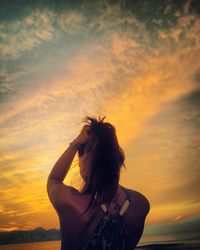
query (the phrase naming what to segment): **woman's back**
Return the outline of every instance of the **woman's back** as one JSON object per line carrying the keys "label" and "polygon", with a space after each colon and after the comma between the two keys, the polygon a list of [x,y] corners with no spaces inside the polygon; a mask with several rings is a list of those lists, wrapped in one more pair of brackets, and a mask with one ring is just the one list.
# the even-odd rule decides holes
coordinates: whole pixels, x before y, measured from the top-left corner
{"label": "woman's back", "polygon": [[[97,119],[88,115],[84,121],[88,125],[84,125],[80,133],[69,145],[69,146],[56,162],[48,178],[47,187],[47,191],[50,199],[59,216],[61,230],[62,242],[61,246],[62,250],[112,249],[133,249],[141,237],[143,230],[145,218],[149,210],[149,204],[147,199],[141,194],[135,191],[124,188],[119,184],[121,168],[124,166],[125,156],[123,149],[120,146],[116,134],[116,130],[114,126],[108,122],[104,122],[105,117]],[[72,162],[77,152],[78,154],[80,173],[81,177],[85,180],[85,184],[81,192],[63,183],[65,177],[68,172]],[[92,207],[93,200],[96,193],[96,200],[108,203]],[[119,191],[119,196],[115,201],[110,199],[115,196]]]}
{"label": "woman's back", "polygon": [[74,194],[71,198],[71,206],[67,208],[63,205],[62,209],[57,210],[60,220],[62,239],[62,250],[72,250],[107,249],[112,250],[116,249],[123,250],[133,249],[138,242],[142,234],[144,223],[148,208],[148,201],[142,195],[135,191],[123,187],[119,185],[118,190],[119,195],[116,201],[113,200],[108,209],[108,204],[102,204],[94,209],[83,220],[80,215],[87,205],[88,202],[86,197],[78,196]]}
{"label": "woman's back", "polygon": [[105,204],[101,204],[101,207],[104,212],[104,216],[103,217],[97,225],[94,231],[86,241],[80,249],[82,250],[97,249],[108,249],[112,250],[118,249],[122,250],[129,249],[128,234],[128,232],[125,224],[122,217],[127,210],[130,204],[132,197],[128,195],[120,210],[121,211],[116,211],[115,215],[110,211],[107,208]]}

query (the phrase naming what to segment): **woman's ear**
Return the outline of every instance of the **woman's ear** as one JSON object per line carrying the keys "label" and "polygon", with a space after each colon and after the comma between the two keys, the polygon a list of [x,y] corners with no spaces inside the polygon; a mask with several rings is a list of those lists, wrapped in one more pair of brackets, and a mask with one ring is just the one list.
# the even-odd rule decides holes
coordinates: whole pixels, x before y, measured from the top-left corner
{"label": "woman's ear", "polygon": [[86,132],[87,132],[88,135],[91,135],[91,131],[90,127],[89,127]]}

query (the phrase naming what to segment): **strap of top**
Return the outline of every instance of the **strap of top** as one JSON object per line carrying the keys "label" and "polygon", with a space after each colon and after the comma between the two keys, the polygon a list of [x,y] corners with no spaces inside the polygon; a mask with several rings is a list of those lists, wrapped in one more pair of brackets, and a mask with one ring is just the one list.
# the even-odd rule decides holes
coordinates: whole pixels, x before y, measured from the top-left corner
{"label": "strap of top", "polygon": [[[131,198],[131,196],[125,191],[127,195],[127,198],[121,208],[120,212],[119,213],[121,217],[124,213],[125,213],[128,208],[130,204]],[[102,210],[106,213],[108,210],[105,204],[101,204],[100,207],[101,205]],[[96,194],[95,197],[96,199]]]}
{"label": "strap of top", "polygon": [[[121,216],[125,213],[128,208],[130,204],[130,200],[128,199],[126,199],[122,207],[121,208],[120,212],[119,213]],[[104,212],[107,212],[109,210],[107,209],[105,204],[102,204],[100,205]]]}

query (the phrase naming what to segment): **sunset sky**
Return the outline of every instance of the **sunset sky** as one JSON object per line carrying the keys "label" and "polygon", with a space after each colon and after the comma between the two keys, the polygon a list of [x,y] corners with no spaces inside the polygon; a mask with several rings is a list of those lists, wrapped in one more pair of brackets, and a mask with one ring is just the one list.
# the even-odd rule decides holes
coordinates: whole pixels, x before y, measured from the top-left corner
{"label": "sunset sky", "polygon": [[[82,128],[81,120],[86,116],[106,116],[105,120],[115,126],[120,145],[124,149],[126,157],[125,163],[127,170],[122,169],[120,182],[123,186],[139,191],[147,197],[151,204],[151,210],[146,222],[148,226],[167,225],[190,219],[200,219],[200,209],[199,183],[200,175],[200,5],[199,1],[153,1],[149,0],[143,1],[91,1],[13,1],[3,0],[0,7],[1,58],[0,81],[0,231],[8,231],[16,229],[32,229],[36,227],[59,228],[58,217],[47,196],[46,187],[47,178],[54,164]],[[66,184],[76,187],[80,184],[79,166],[76,165],[69,173],[65,180]],[[72,165],[77,163],[77,157]]]}

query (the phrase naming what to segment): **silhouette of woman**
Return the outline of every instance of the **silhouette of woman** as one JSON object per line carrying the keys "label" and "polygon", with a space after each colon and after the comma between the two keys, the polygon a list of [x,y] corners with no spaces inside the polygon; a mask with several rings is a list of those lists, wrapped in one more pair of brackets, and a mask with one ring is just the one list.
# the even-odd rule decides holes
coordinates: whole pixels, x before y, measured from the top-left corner
{"label": "silhouette of woman", "polygon": [[[124,187],[119,184],[120,171],[122,166],[126,168],[124,163],[125,157],[124,153],[118,142],[115,127],[108,122],[104,122],[105,116],[99,119],[87,116],[83,122],[87,123],[82,129],[78,137],[71,142],[66,150],[56,162],[48,178],[47,185],[47,190],[49,198],[58,215],[61,229],[61,250],[90,250],[94,249],[105,250],[133,250],[142,236],[145,220],[150,208],[149,202],[145,196],[138,192]],[[71,186],[65,185],[63,181],[70,167],[76,153],[78,153],[80,173],[85,182],[84,188],[80,191]]]}

